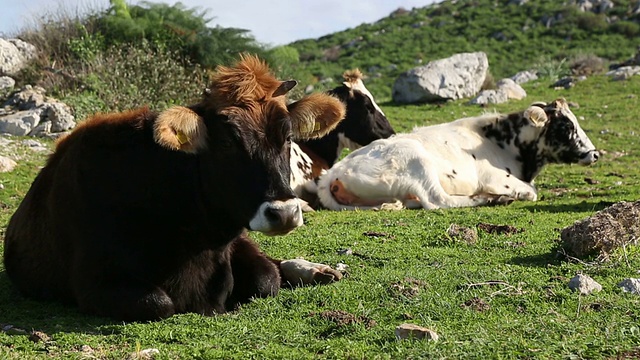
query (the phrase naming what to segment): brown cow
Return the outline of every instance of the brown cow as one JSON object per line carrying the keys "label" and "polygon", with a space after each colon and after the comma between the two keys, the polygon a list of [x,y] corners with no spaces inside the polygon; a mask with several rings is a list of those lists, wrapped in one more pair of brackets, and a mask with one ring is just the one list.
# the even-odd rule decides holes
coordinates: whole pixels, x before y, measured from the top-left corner
{"label": "brown cow", "polygon": [[246,55],[233,67],[219,67],[200,103],[187,107],[175,107],[158,114],[145,108],[120,114],[98,115],[82,124],[58,144],[55,152],[41,171],[10,221],[6,232],[4,259],[7,274],[21,293],[34,298],[56,300],[76,305],[84,312],[125,320],[151,320],[165,318],[177,313],[194,312],[207,315],[227,311],[252,298],[276,294],[283,283],[324,283],[340,279],[340,273],[325,265],[298,260],[279,261],[268,258],[247,235],[245,229],[261,231],[271,235],[287,233],[302,224],[302,213],[289,184],[290,170],[289,163],[291,135],[301,139],[320,136],[331,130],[345,114],[341,101],[327,95],[313,95],[287,106],[284,94],[295,85],[295,81],[278,81],[259,58]]}

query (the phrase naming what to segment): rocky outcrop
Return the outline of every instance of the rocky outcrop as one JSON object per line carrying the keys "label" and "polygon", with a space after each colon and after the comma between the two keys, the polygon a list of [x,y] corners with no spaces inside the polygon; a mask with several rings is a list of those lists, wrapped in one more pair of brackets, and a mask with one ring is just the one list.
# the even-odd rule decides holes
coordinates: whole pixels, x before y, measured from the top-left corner
{"label": "rocky outcrop", "polygon": [[454,55],[448,58],[432,61],[423,66],[414,68],[400,75],[394,83],[392,95],[394,103],[411,103],[434,102],[446,100],[455,100],[474,96],[479,92],[486,77],[489,66],[486,54],[481,52],[463,53]]}
{"label": "rocky outcrop", "polygon": [[70,108],[65,104],[45,95],[45,89],[37,86],[33,87],[28,85],[19,91],[14,93],[10,98],[6,100],[0,109],[0,133],[21,136],[58,137],[76,126],[75,120]]}
{"label": "rocky outcrop", "polygon": [[6,75],[11,76],[16,74],[26,66],[30,60],[36,57],[37,53],[35,46],[18,39],[4,39],[0,38],[0,75]]}

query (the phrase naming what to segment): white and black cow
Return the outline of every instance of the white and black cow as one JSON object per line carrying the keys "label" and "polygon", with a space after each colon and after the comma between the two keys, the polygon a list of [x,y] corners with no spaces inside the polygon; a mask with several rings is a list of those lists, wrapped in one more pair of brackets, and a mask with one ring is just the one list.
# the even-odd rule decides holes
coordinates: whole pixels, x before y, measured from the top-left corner
{"label": "white and black cow", "polygon": [[597,161],[599,153],[584,132],[564,99],[559,99],[549,104],[535,103],[523,112],[508,114],[491,114],[461,119],[449,123],[417,128],[411,133],[397,135],[388,139],[378,140],[353,152],[336,164],[318,181],[318,196],[323,206],[335,210],[347,210],[385,207],[389,208],[400,207],[430,209],[475,206],[496,203],[508,203],[514,200],[537,200],[537,191],[532,182],[546,163],[574,163],[589,165]]}
{"label": "white and black cow", "polygon": [[376,103],[373,97],[362,81],[362,73],[357,69],[346,71],[343,75],[344,81],[342,85],[329,91],[328,94],[336,97],[346,105],[347,112],[345,117],[335,129],[321,138],[302,141],[292,144],[291,151],[291,186],[297,196],[306,200],[312,200],[315,192],[315,179],[332,166],[345,148],[354,150],[366,145],[377,139],[388,138],[395,133],[384,113]]}

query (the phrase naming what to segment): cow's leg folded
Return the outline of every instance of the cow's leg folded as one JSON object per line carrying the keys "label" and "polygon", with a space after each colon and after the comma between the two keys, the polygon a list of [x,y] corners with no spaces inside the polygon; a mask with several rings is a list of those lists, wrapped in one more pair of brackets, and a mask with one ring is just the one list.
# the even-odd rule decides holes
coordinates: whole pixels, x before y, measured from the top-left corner
{"label": "cow's leg folded", "polygon": [[332,282],[339,281],[342,277],[342,273],[324,264],[310,262],[303,259],[290,259],[292,260],[273,261],[279,264],[283,282],[291,286],[314,284],[327,284]]}
{"label": "cow's leg folded", "polygon": [[175,306],[170,297],[161,288],[144,284],[130,278],[126,280],[103,282],[94,282],[82,286],[76,293],[79,307],[84,312],[105,316],[127,321],[135,321],[158,320],[172,316],[175,312]]}
{"label": "cow's leg folded", "polygon": [[271,296],[277,294],[281,284],[280,272],[276,264],[269,259],[265,254],[260,251],[256,243],[251,240],[244,233],[234,240],[232,244],[231,261],[231,265],[233,276],[233,290],[227,304],[229,310],[234,309],[237,305],[248,302],[251,298]]}

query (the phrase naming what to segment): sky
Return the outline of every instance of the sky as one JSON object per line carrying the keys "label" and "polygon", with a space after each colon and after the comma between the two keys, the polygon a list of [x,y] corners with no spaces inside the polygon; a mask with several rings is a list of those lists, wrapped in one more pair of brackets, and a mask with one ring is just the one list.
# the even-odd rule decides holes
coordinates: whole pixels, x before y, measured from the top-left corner
{"label": "sky", "polygon": [[[329,34],[355,27],[363,23],[371,23],[389,15],[393,11],[401,7],[409,10],[414,7],[423,7],[436,1],[434,0],[235,0],[180,0],[187,8],[197,8],[208,11],[207,15],[214,18],[209,25],[247,29],[258,42],[274,46],[287,44],[300,39],[316,38]],[[21,29],[32,27],[37,21],[40,14],[82,14],[89,10],[108,8],[109,0],[0,0],[0,35],[7,37],[17,34]],[[151,2],[173,4],[177,1],[155,0]],[[131,5],[139,1],[126,1]]]}

